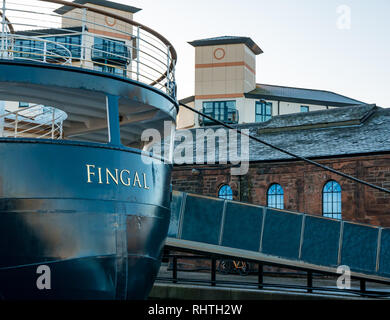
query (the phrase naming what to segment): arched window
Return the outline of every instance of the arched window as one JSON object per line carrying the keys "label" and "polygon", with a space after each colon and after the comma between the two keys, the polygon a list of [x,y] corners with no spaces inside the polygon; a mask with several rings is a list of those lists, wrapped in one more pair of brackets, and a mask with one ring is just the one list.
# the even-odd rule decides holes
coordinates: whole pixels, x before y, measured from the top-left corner
{"label": "arched window", "polygon": [[225,185],[221,186],[218,193],[218,197],[222,199],[229,200],[233,200],[233,192],[230,186],[228,185]]}
{"label": "arched window", "polygon": [[325,184],[323,191],[323,216],[327,217],[342,220],[341,197],[341,186],[335,181],[330,181]]}
{"label": "arched window", "polygon": [[283,209],[284,209],[284,192],[282,187],[278,184],[272,184],[269,188],[267,194],[267,206],[272,208]]}

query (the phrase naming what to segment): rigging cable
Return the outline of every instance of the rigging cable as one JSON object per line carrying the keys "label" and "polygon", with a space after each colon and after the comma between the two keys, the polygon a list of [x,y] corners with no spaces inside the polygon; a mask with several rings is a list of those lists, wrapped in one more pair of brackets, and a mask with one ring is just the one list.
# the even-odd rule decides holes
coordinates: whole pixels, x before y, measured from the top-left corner
{"label": "rigging cable", "polygon": [[242,135],[246,136],[250,139],[286,154],[290,156],[313,165],[340,176],[353,181],[364,185],[383,192],[390,194],[390,190],[370,183],[344,173],[327,166],[321,164],[305,157],[300,156],[288,151],[273,145],[254,136],[243,132],[239,129],[231,126],[225,123],[207,115],[183,103],[179,102],[180,105],[195,113],[204,117],[224,127],[237,132]]}

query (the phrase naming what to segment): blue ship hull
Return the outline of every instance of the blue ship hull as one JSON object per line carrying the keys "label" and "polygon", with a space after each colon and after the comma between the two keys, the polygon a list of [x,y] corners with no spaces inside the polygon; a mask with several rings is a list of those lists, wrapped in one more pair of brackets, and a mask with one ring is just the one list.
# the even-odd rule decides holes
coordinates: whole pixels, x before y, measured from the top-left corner
{"label": "blue ship hull", "polygon": [[[171,167],[158,159],[151,159],[151,163],[143,163],[141,154],[131,149],[88,143],[25,139],[0,139],[0,299],[147,299],[159,269],[161,253],[167,233],[170,219],[170,181]],[[38,286],[44,275],[46,287]],[[44,266],[49,272],[39,272],[39,266]]]}

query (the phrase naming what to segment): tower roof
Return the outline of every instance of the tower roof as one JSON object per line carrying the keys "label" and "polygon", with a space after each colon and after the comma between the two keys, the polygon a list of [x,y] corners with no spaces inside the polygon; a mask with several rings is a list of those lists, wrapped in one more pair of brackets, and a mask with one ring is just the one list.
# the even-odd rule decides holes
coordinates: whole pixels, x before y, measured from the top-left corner
{"label": "tower roof", "polygon": [[255,89],[245,94],[246,98],[259,99],[280,100],[288,102],[292,102],[312,104],[331,106],[336,106],[343,107],[341,106],[361,105],[365,104],[364,102],[341,95],[330,91],[283,86],[264,84],[257,84]]}
{"label": "tower roof", "polygon": [[[86,4],[88,3],[98,5],[105,7],[119,10],[128,12],[135,13],[141,10],[143,10],[142,9],[118,3],[104,0],[74,0],[73,3],[82,4]],[[54,11],[54,12],[62,15],[72,10],[75,7],[67,6],[62,6]]]}
{"label": "tower roof", "polygon": [[197,40],[188,43],[195,47],[204,46],[218,45],[223,44],[245,44],[254,54],[258,55],[264,52],[262,50],[251,38],[248,37],[232,36],[223,36],[219,37],[209,38]]}

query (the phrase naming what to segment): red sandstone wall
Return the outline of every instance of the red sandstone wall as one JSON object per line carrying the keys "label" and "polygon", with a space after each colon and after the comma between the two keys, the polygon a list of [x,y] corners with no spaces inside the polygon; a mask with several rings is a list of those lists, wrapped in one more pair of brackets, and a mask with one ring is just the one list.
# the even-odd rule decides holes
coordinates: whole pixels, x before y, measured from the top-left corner
{"label": "red sandstone wall", "polygon": [[[248,174],[244,176],[230,176],[230,169],[218,170],[211,170],[201,166],[195,167],[200,169],[200,174],[193,174],[191,169],[195,166],[175,167],[172,178],[173,189],[186,192],[217,197],[219,186],[223,184],[229,184],[234,192],[234,199],[266,206],[266,194],[269,186],[273,183],[278,183],[284,188],[284,209],[318,215],[322,215],[322,190],[325,183],[332,179],[337,181],[342,186],[342,211],[344,220],[365,223],[390,227],[390,195],[370,188],[346,179],[308,164],[301,162],[291,161],[293,162],[251,163]],[[321,160],[320,163],[366,181],[390,189],[390,155],[373,155],[338,159]]]}

